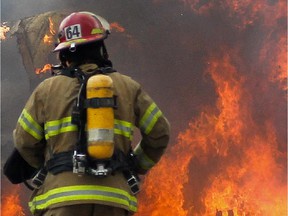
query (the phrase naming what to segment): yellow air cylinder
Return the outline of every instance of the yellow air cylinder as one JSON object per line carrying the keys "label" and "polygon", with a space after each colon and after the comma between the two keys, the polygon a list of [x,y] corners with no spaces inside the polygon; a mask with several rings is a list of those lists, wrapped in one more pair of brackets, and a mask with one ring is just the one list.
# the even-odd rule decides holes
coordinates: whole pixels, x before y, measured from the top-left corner
{"label": "yellow air cylinder", "polygon": [[[103,160],[111,158],[113,154],[114,148],[114,112],[112,107],[103,107],[95,108],[87,107],[87,136],[88,152],[89,156],[95,159]],[[86,89],[86,95],[87,99],[98,98],[113,98],[113,88],[112,90],[113,82],[109,76],[101,74],[93,76],[88,79]]]}

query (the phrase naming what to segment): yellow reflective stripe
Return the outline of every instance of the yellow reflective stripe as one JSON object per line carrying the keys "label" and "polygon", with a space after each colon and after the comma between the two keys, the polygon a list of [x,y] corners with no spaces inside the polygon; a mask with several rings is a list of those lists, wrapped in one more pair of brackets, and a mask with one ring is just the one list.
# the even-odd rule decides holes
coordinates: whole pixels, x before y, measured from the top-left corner
{"label": "yellow reflective stripe", "polygon": [[162,117],[162,113],[155,103],[152,103],[148,108],[145,113],[141,119],[139,124],[140,126],[141,131],[145,133],[145,134],[149,134],[153,128],[155,124],[159,118],[161,115]]}
{"label": "yellow reflective stripe", "polygon": [[140,143],[135,147],[134,152],[136,156],[137,154],[137,157],[139,164],[142,169],[147,170],[151,169],[155,164],[155,162],[146,155],[143,150],[140,144]]}
{"label": "yellow reflective stripe", "polygon": [[[44,127],[45,129],[45,136],[46,140],[53,136],[59,135],[61,133],[75,131],[77,131],[77,126],[72,124],[71,121],[71,116],[58,120],[57,120],[46,122]],[[124,136],[130,140],[132,140],[133,136],[133,131],[134,127],[132,123],[126,121],[114,119],[114,133],[120,135]]]}
{"label": "yellow reflective stripe", "polygon": [[40,210],[45,209],[54,204],[70,201],[105,201],[120,204],[126,206],[130,210],[136,212],[137,210],[137,201],[136,197],[132,196],[127,192],[121,189],[103,186],[93,185],[79,185],[75,186],[69,186],[52,189],[44,194],[36,196],[29,204],[30,209],[32,213],[36,210]]}
{"label": "yellow reflective stripe", "polygon": [[44,126],[45,130],[45,137],[47,141],[50,137],[58,135],[62,133],[68,132],[77,131],[77,126],[71,123],[72,117],[70,116],[68,117],[66,117],[59,120],[55,120],[46,122]]}
{"label": "yellow reflective stripe", "polygon": [[81,38],[79,39],[77,39],[69,41],[64,42],[62,43],[66,46],[73,44],[71,43],[81,43],[87,41],[87,39]]}
{"label": "yellow reflective stripe", "polygon": [[18,120],[19,123],[25,131],[35,138],[35,139],[40,140],[43,138],[43,129],[32,117],[27,111],[28,110],[24,109],[23,110]]}
{"label": "yellow reflective stripe", "polygon": [[102,34],[103,32],[103,30],[99,28],[93,28],[91,32],[91,34]]}
{"label": "yellow reflective stripe", "polygon": [[114,134],[122,135],[123,136],[129,139],[130,140],[134,139],[133,138],[133,133],[134,127],[132,123],[126,121],[115,119],[114,122]]}

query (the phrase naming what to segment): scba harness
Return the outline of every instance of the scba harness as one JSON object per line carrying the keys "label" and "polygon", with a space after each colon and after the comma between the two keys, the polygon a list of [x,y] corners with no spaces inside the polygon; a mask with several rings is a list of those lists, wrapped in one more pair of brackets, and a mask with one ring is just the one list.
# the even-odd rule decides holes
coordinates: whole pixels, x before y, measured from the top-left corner
{"label": "scba harness", "polygon": [[[55,175],[65,171],[73,171],[73,173],[80,175],[90,175],[98,177],[103,177],[114,174],[116,172],[122,172],[127,181],[127,182],[130,187],[133,194],[137,194],[139,191],[139,178],[136,171],[137,169],[137,159],[131,148],[128,155],[116,148],[113,148],[113,154],[108,158],[92,158],[87,149],[89,148],[89,135],[87,135],[87,109],[109,108],[113,109],[117,109],[117,99],[114,95],[107,97],[97,97],[87,98],[86,92],[87,82],[92,76],[96,76],[99,74],[106,75],[116,71],[110,67],[98,68],[89,74],[85,73],[78,68],[63,69],[55,66],[52,71],[52,75],[63,75],[79,79],[80,87],[79,91],[72,113],[72,124],[78,125],[78,138],[75,149],[73,151],[63,152],[52,155],[51,159],[46,162],[46,166],[41,169],[35,176],[32,181],[32,183],[35,188],[39,188],[44,182],[47,172],[49,172]],[[94,143],[100,140],[102,145],[105,140],[111,140],[111,132],[107,132],[107,130],[100,129],[100,131],[93,129],[93,132],[99,135],[100,138],[94,139],[96,135],[92,135],[92,140]],[[99,134],[104,131],[104,135],[100,135]]]}

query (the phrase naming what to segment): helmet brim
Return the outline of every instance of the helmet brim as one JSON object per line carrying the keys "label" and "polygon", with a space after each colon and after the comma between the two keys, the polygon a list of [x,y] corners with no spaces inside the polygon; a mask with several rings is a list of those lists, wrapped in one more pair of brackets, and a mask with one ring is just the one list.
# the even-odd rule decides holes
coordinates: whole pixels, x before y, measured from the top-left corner
{"label": "helmet brim", "polygon": [[57,52],[65,49],[69,49],[70,47],[73,43],[77,46],[89,43],[98,41],[103,40],[107,38],[107,36],[106,34],[103,38],[103,35],[95,36],[95,34],[93,37],[89,38],[82,39],[84,38],[72,40],[64,42],[58,44],[53,51],[53,52]]}

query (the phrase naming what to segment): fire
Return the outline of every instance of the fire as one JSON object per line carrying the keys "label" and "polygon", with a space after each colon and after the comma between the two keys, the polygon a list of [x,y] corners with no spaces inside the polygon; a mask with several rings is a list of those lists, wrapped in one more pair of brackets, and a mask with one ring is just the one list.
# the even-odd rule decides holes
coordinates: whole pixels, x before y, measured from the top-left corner
{"label": "fire", "polygon": [[111,28],[116,30],[117,32],[121,32],[121,33],[125,31],[124,27],[122,27],[119,23],[115,22],[111,23],[110,26]]}
{"label": "fire", "polygon": [[43,68],[37,68],[35,71],[36,74],[45,73],[50,70],[51,70],[52,65],[50,64],[46,64],[46,66],[45,64]]}
{"label": "fire", "polygon": [[[218,97],[216,110],[208,109],[202,112],[200,116],[189,124],[189,128],[178,135],[178,143],[172,147],[166,155],[145,180],[144,185],[145,190],[140,198],[143,203],[139,211],[139,215],[144,216],[181,215],[206,216],[224,215],[243,216],[251,215],[256,216],[277,216],[286,214],[286,192],[285,167],[277,162],[286,158],[285,154],[279,152],[277,148],[276,130],[272,122],[267,121],[265,125],[259,127],[253,120],[250,105],[251,94],[244,88],[245,79],[233,63],[237,57],[232,57],[226,53],[218,58],[210,57],[207,70],[215,83],[215,87]],[[262,135],[262,127],[269,133]]]}
{"label": "fire", "polygon": [[1,207],[1,215],[4,216],[25,216],[24,211],[20,204],[19,191],[19,187],[16,187],[16,188],[10,191],[9,195],[4,196],[4,198],[2,198]]}
{"label": "fire", "polygon": [[[234,209],[236,215],[276,215],[285,215],[286,211],[286,186],[282,176],[285,172],[285,168],[276,162],[284,157],[277,149],[278,144],[276,140],[275,129],[274,125],[268,121],[264,127],[268,134],[262,134],[258,125],[253,121],[251,111],[249,110],[250,102],[245,99],[250,97],[243,87],[243,78],[236,76],[237,69],[232,67],[231,60],[225,55],[224,61],[219,59],[214,61],[215,63],[210,66],[209,70],[213,79],[218,87],[219,100],[218,107],[221,111],[217,119],[215,134],[210,137],[215,140],[215,144],[221,144],[222,148],[225,149],[222,160],[221,173],[210,178],[210,184],[212,185],[204,190],[205,215],[213,215],[214,209]],[[217,125],[223,125],[222,130],[217,130]],[[220,151],[217,155],[221,155]]]}
{"label": "fire", "polygon": [[10,31],[10,27],[8,26],[4,23],[3,23],[0,28],[0,40],[5,40],[6,38],[6,33]]}
{"label": "fire", "polygon": [[53,36],[50,35],[50,36],[46,34],[45,35],[43,39],[43,40],[45,44],[49,44],[53,42]]}
{"label": "fire", "polygon": [[[176,143],[170,147],[162,160],[148,175],[144,180],[143,189],[140,199],[139,216],[172,216],[176,215],[193,216],[278,216],[287,215],[287,177],[286,173],[287,163],[287,146],[279,140],[279,115],[265,110],[278,105],[282,108],[274,109],[280,112],[285,111],[283,106],[288,98],[283,98],[287,89],[287,50],[286,25],[280,25],[286,7],[284,1],[280,1],[270,4],[260,1],[230,1],[222,0],[220,5],[212,1],[186,0],[185,4],[190,6],[193,12],[201,16],[209,16],[211,10],[226,11],[229,22],[232,16],[233,26],[240,34],[244,34],[248,26],[252,26],[258,22],[257,27],[261,29],[263,36],[257,41],[258,47],[254,47],[255,55],[244,56],[249,50],[249,44],[238,44],[227,46],[219,43],[217,51],[209,50],[206,72],[214,82],[217,99],[215,107],[205,107],[198,117],[191,120],[187,129],[179,134]],[[270,104],[266,102],[267,98],[273,100]],[[250,57],[254,57],[250,61],[246,59]]]}
{"label": "fire", "polygon": [[44,43],[49,44],[51,44],[54,40],[54,36],[56,33],[53,21],[51,17],[48,18],[49,22],[49,32],[47,35],[46,33],[43,39]]}
{"label": "fire", "polygon": [[51,17],[47,18],[49,19],[49,30],[52,35],[55,35],[56,33],[55,28],[54,30],[54,25],[53,21]]}

